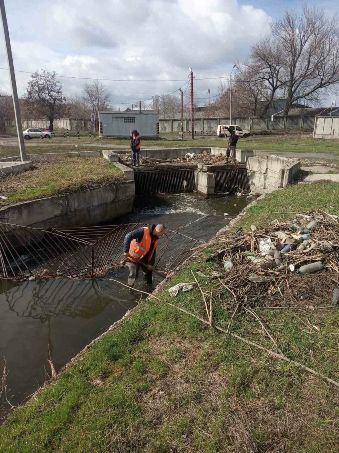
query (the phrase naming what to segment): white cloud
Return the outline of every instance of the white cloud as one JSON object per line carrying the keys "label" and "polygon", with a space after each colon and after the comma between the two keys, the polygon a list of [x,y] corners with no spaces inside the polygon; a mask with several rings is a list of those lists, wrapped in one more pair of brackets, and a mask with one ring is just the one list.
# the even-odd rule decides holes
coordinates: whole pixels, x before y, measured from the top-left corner
{"label": "white cloud", "polygon": [[[101,2],[90,0],[59,0],[53,4],[44,0],[39,0],[39,15],[34,9],[25,11],[25,15],[13,16],[14,27],[13,46],[16,68],[31,71],[43,68],[63,74],[85,77],[122,79],[164,78],[173,79],[185,79],[190,65],[199,77],[224,74],[232,67],[233,63],[246,57],[251,46],[269,31],[270,17],[262,10],[250,5],[242,5],[236,0],[108,0]],[[141,94],[149,95],[171,91],[181,85],[177,83],[136,83],[108,84],[115,96],[139,98]],[[67,79],[61,79],[66,93],[76,92],[81,89],[81,84]],[[216,90],[220,82],[197,83],[197,89],[204,90],[208,87]],[[28,77],[18,76],[19,91],[23,93]],[[6,74],[0,70],[0,82],[5,82]],[[33,33],[36,29],[36,38],[32,39]],[[27,34],[29,41],[24,40]]]}

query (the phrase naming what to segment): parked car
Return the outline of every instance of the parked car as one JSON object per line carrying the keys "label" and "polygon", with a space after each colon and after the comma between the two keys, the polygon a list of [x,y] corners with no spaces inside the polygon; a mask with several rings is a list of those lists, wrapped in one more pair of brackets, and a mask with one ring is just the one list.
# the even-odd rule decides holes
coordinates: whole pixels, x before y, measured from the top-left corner
{"label": "parked car", "polygon": [[235,130],[236,135],[240,137],[246,137],[250,136],[250,131],[242,129],[240,126],[236,125],[218,125],[217,130],[217,136],[220,137],[227,137],[231,134],[230,133],[231,130]]}
{"label": "parked car", "polygon": [[40,138],[47,138],[51,139],[52,137],[52,135],[50,131],[45,129],[37,128],[29,128],[22,132],[25,139]]}

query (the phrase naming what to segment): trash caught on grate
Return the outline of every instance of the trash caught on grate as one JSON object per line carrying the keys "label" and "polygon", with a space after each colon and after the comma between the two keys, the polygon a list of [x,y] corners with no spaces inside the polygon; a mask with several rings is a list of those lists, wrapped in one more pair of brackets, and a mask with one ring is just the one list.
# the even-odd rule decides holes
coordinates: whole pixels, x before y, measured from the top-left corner
{"label": "trash caught on grate", "polygon": [[[145,225],[141,224],[107,225],[73,228],[60,230],[50,229],[43,229],[4,223],[0,223],[0,278],[15,280],[40,279],[49,279],[61,277],[74,278],[88,278],[103,277],[112,269],[121,267],[120,262],[122,257],[123,239],[128,232]],[[201,240],[195,239],[186,234],[185,228],[189,223],[176,231],[168,230],[166,236],[161,239],[157,251],[156,267],[162,266],[162,271],[172,271],[192,254],[194,248],[201,244]]]}

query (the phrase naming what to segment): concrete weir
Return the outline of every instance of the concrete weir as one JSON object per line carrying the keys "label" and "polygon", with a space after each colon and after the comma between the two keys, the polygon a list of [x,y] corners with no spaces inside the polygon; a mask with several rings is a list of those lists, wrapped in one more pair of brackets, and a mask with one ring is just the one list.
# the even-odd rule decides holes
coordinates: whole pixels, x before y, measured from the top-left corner
{"label": "concrete weir", "polygon": [[246,166],[242,164],[211,165],[199,164],[195,165],[191,164],[184,165],[172,164],[160,164],[156,166],[136,168],[134,175],[135,180],[136,194],[153,193],[171,193],[190,192],[197,191],[205,195],[210,195],[229,192],[245,192],[249,191],[249,183],[247,175]]}

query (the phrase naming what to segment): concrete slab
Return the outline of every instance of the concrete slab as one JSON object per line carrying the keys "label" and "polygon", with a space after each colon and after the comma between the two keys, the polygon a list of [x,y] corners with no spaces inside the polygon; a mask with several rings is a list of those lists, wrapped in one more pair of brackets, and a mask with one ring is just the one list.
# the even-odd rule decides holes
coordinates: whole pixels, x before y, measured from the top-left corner
{"label": "concrete slab", "polygon": [[326,181],[330,181],[339,183],[339,174],[324,174],[321,173],[317,174],[311,174],[305,177],[304,182],[313,182]]}
{"label": "concrete slab", "polygon": [[324,174],[335,173],[339,173],[339,169],[337,167],[325,166],[320,165],[316,165],[314,166],[302,166],[301,169],[302,170],[306,172],[317,174]]}
{"label": "concrete slab", "polygon": [[0,162],[0,177],[2,177],[6,176],[10,174],[18,174],[28,170],[32,168],[32,164],[33,165],[31,161],[22,161],[24,162],[18,161],[20,162],[14,161],[7,161],[5,162]]}
{"label": "concrete slab", "polygon": [[119,155],[112,150],[102,150],[102,157],[107,160],[111,162],[119,162],[120,160],[120,159]]}

